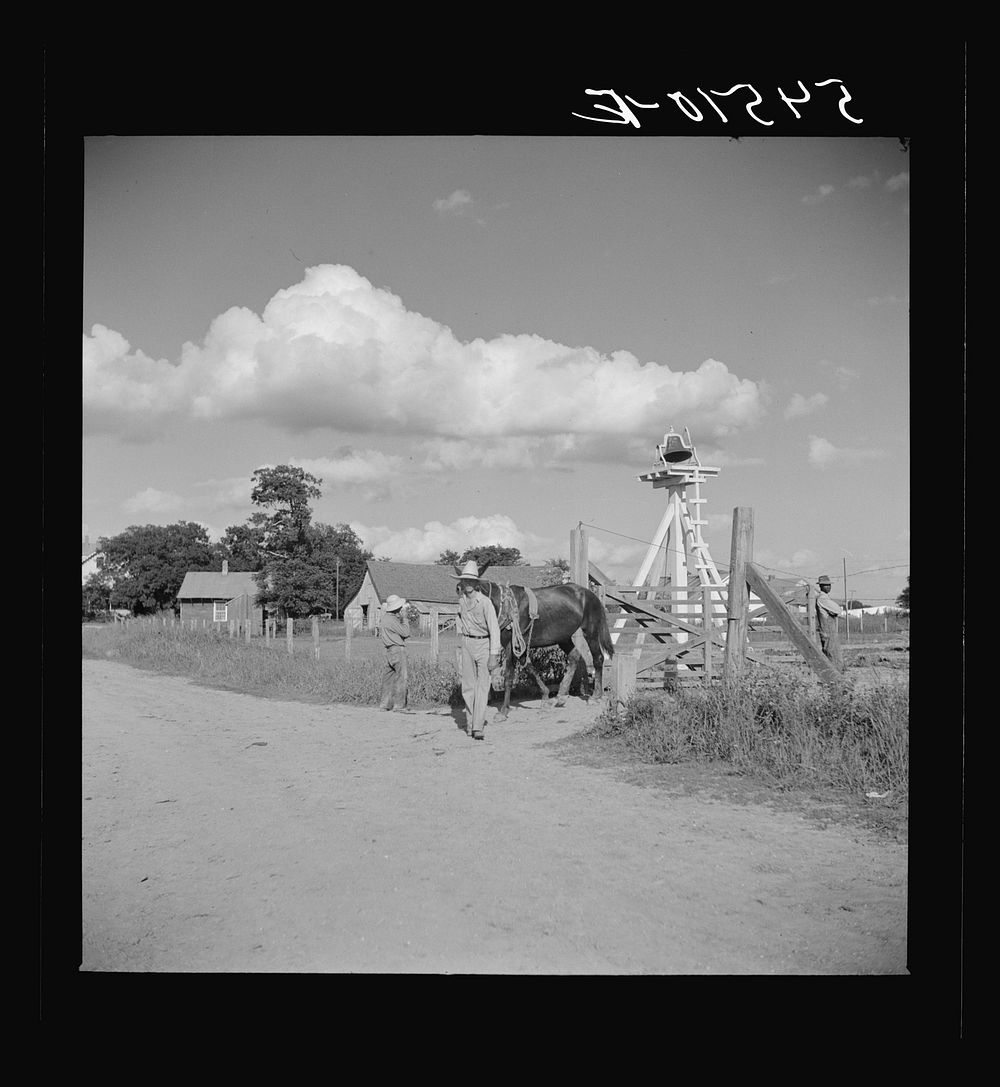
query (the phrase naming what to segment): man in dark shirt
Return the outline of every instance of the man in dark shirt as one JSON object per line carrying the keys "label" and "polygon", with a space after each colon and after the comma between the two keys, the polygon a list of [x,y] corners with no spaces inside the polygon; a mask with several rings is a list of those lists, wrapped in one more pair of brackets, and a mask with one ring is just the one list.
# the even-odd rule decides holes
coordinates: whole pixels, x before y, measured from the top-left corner
{"label": "man in dark shirt", "polygon": [[386,600],[379,627],[379,635],[386,652],[385,666],[382,674],[380,709],[401,712],[405,709],[407,696],[407,658],[405,641],[410,635],[409,621],[405,610],[406,600],[392,593]]}

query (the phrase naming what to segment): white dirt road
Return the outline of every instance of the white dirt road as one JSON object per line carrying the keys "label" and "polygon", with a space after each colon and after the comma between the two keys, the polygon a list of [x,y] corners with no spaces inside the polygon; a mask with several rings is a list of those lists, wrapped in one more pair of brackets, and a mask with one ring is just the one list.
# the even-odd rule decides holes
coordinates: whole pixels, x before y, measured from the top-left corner
{"label": "white dirt road", "polygon": [[573,698],[564,709],[516,708],[507,723],[489,725],[483,743],[469,739],[451,714],[388,714],[360,707],[279,702],[203,687],[107,661],[83,660],[83,929],[81,969],[85,971],[538,974],[906,974],[906,847],[842,825],[820,829],[796,813],[641,787],[614,773],[562,757],[554,744],[590,724],[599,709]]}

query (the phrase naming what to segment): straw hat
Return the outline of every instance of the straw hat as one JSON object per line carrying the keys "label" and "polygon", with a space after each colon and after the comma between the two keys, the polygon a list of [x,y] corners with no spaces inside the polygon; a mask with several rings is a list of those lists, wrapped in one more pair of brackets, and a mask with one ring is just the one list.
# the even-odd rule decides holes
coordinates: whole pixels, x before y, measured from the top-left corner
{"label": "straw hat", "polygon": [[390,594],[385,603],[384,608],[385,612],[393,612],[402,608],[406,603],[406,599],[394,594]]}
{"label": "straw hat", "polygon": [[465,564],[460,573],[448,575],[461,580],[466,579],[479,580],[480,576],[477,563],[474,559],[469,559]]}

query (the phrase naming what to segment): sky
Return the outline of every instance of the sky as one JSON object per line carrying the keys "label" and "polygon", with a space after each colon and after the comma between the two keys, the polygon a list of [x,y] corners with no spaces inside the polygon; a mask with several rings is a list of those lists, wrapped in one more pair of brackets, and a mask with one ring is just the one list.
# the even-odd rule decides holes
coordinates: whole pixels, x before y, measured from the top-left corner
{"label": "sky", "polygon": [[322,480],[315,521],[350,524],[377,558],[433,563],[443,550],[493,543],[516,547],[530,563],[569,556],[569,531],[584,522],[592,558],[608,575],[631,582],[664,513],[665,493],[641,481],[666,430],[688,428],[701,463],[721,469],[702,489],[705,539],[718,566],[729,565],[733,507],[753,509],[755,562],[776,576],[833,578],[833,591],[876,604],[893,602],[909,575],[909,155],[895,138],[430,136],[96,136],[85,139],[83,210],[83,524],[91,543],[139,524],[202,523],[213,540],[251,515],[252,472],[276,464],[296,465]]}

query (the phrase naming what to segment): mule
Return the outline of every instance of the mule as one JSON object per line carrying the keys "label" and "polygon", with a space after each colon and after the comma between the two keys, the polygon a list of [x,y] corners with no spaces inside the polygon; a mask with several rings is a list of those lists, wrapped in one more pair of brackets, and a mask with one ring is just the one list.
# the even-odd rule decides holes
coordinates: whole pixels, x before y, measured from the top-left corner
{"label": "mule", "polygon": [[504,700],[495,720],[508,718],[512,685],[518,659],[522,660],[541,690],[543,702],[549,699],[549,690],[529,659],[529,649],[558,645],[567,656],[566,669],[557,694],[555,706],[563,706],[582,655],[572,639],[578,630],[589,647],[594,667],[594,699],[603,698],[603,662],[613,657],[614,651],[604,606],[595,593],[574,583],[558,584],[533,590],[537,603],[537,618],[531,619],[528,593],[523,586],[498,584],[482,576],[479,581],[480,591],[489,597],[497,613],[501,636]]}

